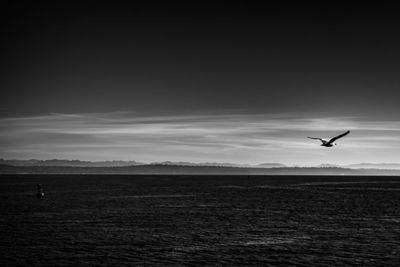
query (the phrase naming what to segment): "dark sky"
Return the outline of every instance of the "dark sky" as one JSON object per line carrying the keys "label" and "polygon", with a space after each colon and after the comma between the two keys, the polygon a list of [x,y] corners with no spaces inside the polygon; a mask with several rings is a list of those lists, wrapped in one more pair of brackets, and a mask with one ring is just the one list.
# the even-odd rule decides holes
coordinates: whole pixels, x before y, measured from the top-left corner
{"label": "dark sky", "polygon": [[[342,164],[365,162],[399,162],[400,126],[400,9],[386,5],[341,5],[332,2],[316,5],[292,4],[260,5],[190,1],[173,4],[168,1],[110,1],[106,4],[95,1],[39,1],[14,1],[1,7],[1,41],[0,158],[36,159],[133,160],[148,162],[170,160],[174,161],[258,163],[271,162],[305,165],[325,163]],[[352,130],[334,149],[321,149],[318,141],[305,138],[311,136],[330,138],[346,130]]]}
{"label": "dark sky", "polygon": [[236,112],[249,114],[256,113],[309,112],[317,114],[371,116],[398,119],[400,92],[400,27],[399,10],[392,6],[363,4],[351,6],[332,3],[323,5],[285,4],[280,5],[224,4],[206,3],[202,1],[176,4],[145,1],[141,4],[110,1],[107,5],[96,1],[80,1],[74,4],[70,1],[53,1],[47,4],[16,2],[2,7],[2,43],[0,116],[7,117],[61,113],[79,113],[131,111],[143,114],[191,114]]}

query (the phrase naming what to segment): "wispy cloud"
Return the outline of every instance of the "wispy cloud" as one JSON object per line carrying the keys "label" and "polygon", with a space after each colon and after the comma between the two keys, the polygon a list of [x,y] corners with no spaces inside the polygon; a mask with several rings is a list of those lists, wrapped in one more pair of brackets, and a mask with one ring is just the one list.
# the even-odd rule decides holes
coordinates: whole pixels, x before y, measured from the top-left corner
{"label": "wispy cloud", "polygon": [[[9,118],[0,118],[0,140],[1,156],[7,158],[73,158],[94,160],[111,159],[139,160],[144,161],[183,160],[202,162],[207,161],[225,161],[248,163],[275,161],[292,164],[310,164],[322,162],[339,163],[350,163],[364,161],[400,161],[400,121],[370,121],[354,117],[320,117],[291,114],[242,114],[167,116],[142,116],[129,112],[116,112],[112,113],[68,114],[55,113],[44,116]],[[332,149],[320,148],[318,141],[306,139],[307,136],[330,137],[349,129],[353,131],[350,135],[340,140],[339,146]]]}

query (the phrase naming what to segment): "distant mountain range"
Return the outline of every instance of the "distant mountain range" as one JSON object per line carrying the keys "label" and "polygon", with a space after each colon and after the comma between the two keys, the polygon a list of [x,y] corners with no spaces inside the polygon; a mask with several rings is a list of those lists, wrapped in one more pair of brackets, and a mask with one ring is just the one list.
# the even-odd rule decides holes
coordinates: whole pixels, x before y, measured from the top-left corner
{"label": "distant mountain range", "polygon": [[305,167],[257,168],[214,166],[188,166],[166,165],[158,165],[155,164],[151,165],[122,166],[118,167],[87,167],[65,166],[22,166],[0,165],[0,174],[88,174],[119,174],[142,175],[378,175],[400,175],[400,170],[359,169],[341,168],[329,167],[331,168]]}
{"label": "distant mountain range", "polygon": [[[21,166],[54,166],[77,167],[121,167],[145,165],[180,166],[189,166],[226,167],[249,168],[289,168],[294,166],[289,166],[279,163],[263,163],[255,165],[230,163],[222,163],[208,162],[204,163],[182,162],[177,162],[167,161],[161,162],[145,163],[134,161],[92,161],[70,160],[50,159],[52,160],[39,160],[35,159],[25,160],[12,160],[0,159],[0,165]],[[361,169],[373,169],[400,170],[400,163],[363,163],[344,165],[338,165],[325,163],[315,166],[308,166],[306,167],[323,168],[338,168]]]}
{"label": "distant mountain range", "polygon": [[255,165],[244,164],[226,163],[212,163],[214,162],[206,163],[180,162],[173,162],[169,161],[148,163],[144,163],[133,161],[95,161],[65,160],[54,159],[50,160],[38,160],[34,159],[26,160],[10,160],[0,159],[0,164],[4,165],[19,166],[58,166],[81,167],[122,167],[127,166],[150,165],[187,166],[196,166],[229,167],[237,167],[246,168],[250,167],[259,168],[276,168],[287,167],[286,165],[278,163],[266,163]]}
{"label": "distant mountain range", "polygon": [[0,174],[147,174],[192,175],[196,174],[217,175],[400,175],[400,164],[388,163],[377,164],[363,163],[340,166],[329,164],[323,164],[313,167],[291,167],[278,163],[266,163],[255,165],[238,164],[228,163],[204,163],[176,162],[142,163],[134,161],[100,161],[96,162],[75,160],[8,160],[0,159]]}
{"label": "distant mountain range", "polygon": [[344,167],[348,168],[357,169],[387,169],[400,170],[400,163],[358,163],[360,164],[355,164],[345,165]]}
{"label": "distant mountain range", "polygon": [[47,160],[38,160],[34,159],[26,160],[8,160],[0,159],[0,164],[15,166],[59,166],[82,167],[117,167],[128,166],[143,165],[144,163],[133,161],[97,161],[93,162],[91,161],[69,160],[61,160],[57,159]]}
{"label": "distant mountain range", "polygon": [[225,163],[211,163],[213,162],[206,163],[202,163],[182,162],[176,162],[167,161],[163,162],[155,162],[150,164],[153,165],[159,165],[188,166],[198,166],[219,167],[227,167],[248,168],[276,168],[289,167],[285,165],[278,163],[266,163],[255,165],[245,164]]}

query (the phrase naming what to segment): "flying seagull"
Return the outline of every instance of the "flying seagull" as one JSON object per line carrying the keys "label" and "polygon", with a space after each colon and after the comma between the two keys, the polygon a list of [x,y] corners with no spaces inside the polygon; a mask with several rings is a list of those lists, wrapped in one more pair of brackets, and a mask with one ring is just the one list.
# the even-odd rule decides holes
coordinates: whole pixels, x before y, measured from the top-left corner
{"label": "flying seagull", "polygon": [[307,137],[311,139],[316,139],[321,141],[322,142],[321,146],[330,147],[335,146],[333,145],[337,145],[337,144],[333,142],[340,138],[345,136],[346,135],[350,133],[350,131],[346,131],[346,132],[330,139],[329,141],[326,140],[321,138],[311,137]]}

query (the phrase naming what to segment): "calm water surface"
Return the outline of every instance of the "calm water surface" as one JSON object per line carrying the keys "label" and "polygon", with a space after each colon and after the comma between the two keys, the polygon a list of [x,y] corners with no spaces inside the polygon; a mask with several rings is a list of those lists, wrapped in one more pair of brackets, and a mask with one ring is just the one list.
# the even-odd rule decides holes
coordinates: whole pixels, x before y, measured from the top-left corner
{"label": "calm water surface", "polygon": [[[14,176],[0,176],[0,266],[132,266],[136,265],[156,266],[251,265],[274,266],[281,264],[289,266],[400,266],[400,177],[236,176],[97,176],[62,175],[57,176],[18,175]],[[46,195],[41,201],[35,197],[37,183],[43,184]]]}

